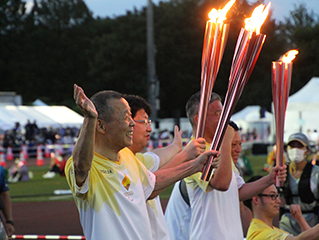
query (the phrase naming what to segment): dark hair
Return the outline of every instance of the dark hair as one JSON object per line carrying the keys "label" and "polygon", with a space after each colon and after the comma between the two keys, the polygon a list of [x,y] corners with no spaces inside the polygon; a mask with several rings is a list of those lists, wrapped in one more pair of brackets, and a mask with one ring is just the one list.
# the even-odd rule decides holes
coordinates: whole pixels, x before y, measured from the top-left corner
{"label": "dark hair", "polygon": [[[201,94],[201,92],[199,91],[191,96],[187,102],[186,107],[186,114],[190,122],[193,127],[195,126],[194,118],[196,114],[198,114],[200,102]],[[216,93],[212,92],[211,98],[210,99],[210,103],[215,102],[213,101],[217,100],[221,101],[221,97]]]}
{"label": "dark hair", "polygon": [[231,121],[230,120],[229,124],[235,131],[239,131],[239,128],[235,122]]}
{"label": "dark hair", "polygon": [[113,109],[112,105],[109,104],[110,101],[114,99],[119,99],[123,98],[123,95],[122,94],[115,91],[109,90],[105,90],[107,91],[101,91],[93,95],[90,99],[95,106],[98,116],[99,119],[103,119],[104,121],[109,122],[113,120],[112,117],[114,113],[114,109]]}
{"label": "dark hair", "polygon": [[141,110],[139,109],[144,109],[145,111],[148,115],[149,117],[151,114],[151,105],[143,98],[137,95],[124,95],[124,97],[127,101],[129,104],[131,109],[132,117],[133,119],[136,115],[137,111]]}
{"label": "dark hair", "polygon": [[[252,199],[250,199],[252,198],[248,199],[244,201],[243,202],[245,206],[247,206],[251,211],[252,209]],[[252,177],[245,183],[253,182],[258,180],[262,178],[262,177],[261,175],[257,175]]]}

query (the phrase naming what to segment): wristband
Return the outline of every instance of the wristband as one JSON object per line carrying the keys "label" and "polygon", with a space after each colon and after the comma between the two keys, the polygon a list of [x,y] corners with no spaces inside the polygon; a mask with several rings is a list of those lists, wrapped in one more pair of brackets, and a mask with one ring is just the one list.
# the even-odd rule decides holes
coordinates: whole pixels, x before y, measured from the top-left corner
{"label": "wristband", "polygon": [[14,226],[14,224],[13,220],[7,220],[6,223],[8,224],[12,224],[10,225]]}

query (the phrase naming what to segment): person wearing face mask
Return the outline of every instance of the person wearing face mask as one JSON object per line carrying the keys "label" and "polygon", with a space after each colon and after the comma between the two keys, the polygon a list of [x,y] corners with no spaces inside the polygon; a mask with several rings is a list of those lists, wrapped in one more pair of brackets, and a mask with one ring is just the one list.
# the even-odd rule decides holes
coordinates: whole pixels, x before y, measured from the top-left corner
{"label": "person wearing face mask", "polygon": [[285,201],[285,205],[280,209],[283,214],[279,223],[279,227],[295,236],[301,233],[301,230],[296,220],[292,218],[290,211],[289,205],[294,204],[299,204],[304,217],[310,226],[312,227],[319,223],[318,216],[319,204],[318,206],[319,196],[319,166],[313,165],[307,159],[307,157],[310,152],[308,138],[303,133],[294,133],[289,137],[287,151],[290,162],[287,168],[288,170],[287,177],[283,187],[283,193]]}

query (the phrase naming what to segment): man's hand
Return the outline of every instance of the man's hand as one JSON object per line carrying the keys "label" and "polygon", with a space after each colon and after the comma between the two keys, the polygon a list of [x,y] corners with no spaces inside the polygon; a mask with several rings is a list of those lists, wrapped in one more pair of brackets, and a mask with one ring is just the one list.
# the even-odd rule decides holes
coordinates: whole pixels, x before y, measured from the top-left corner
{"label": "man's hand", "polygon": [[10,237],[15,233],[15,229],[13,225],[14,224],[8,223],[7,222],[5,229],[6,227],[6,231],[9,238]]}
{"label": "man's hand", "polygon": [[189,160],[193,159],[197,157],[204,152],[205,152],[206,146],[206,142],[204,138],[199,138],[190,142],[183,150],[185,153],[188,160]]}
{"label": "man's hand", "polygon": [[275,185],[276,181],[276,177],[278,177],[278,179],[280,182],[284,182],[286,180],[287,174],[287,169],[286,171],[287,166],[285,165],[281,166],[276,166],[272,168],[271,169],[269,175],[268,175],[272,185],[273,182]]}
{"label": "man's hand", "polygon": [[74,98],[75,102],[82,112],[85,117],[92,118],[97,118],[98,114],[94,105],[86,95],[85,96],[84,90],[80,87],[78,85],[74,84]]}
{"label": "man's hand", "polygon": [[[301,211],[300,206],[299,204],[291,204],[290,207],[290,212],[293,219],[295,219],[298,223],[302,231],[303,232],[310,229],[311,228],[303,216]],[[317,239],[319,238],[314,238]]]}
{"label": "man's hand", "polygon": [[182,135],[183,131],[181,129],[180,131],[177,125],[175,125],[174,130],[174,138],[172,144],[176,146],[179,150],[180,151],[181,151],[183,146],[182,143]]}
{"label": "man's hand", "polygon": [[292,218],[293,218],[298,221],[299,220],[302,218],[302,213],[300,207],[300,205],[298,204],[291,204],[290,207],[290,211]]}
{"label": "man's hand", "polygon": [[222,156],[218,153],[214,158],[211,164],[212,167],[216,169],[218,168],[220,163],[221,157]]}
{"label": "man's hand", "polygon": [[208,160],[211,156],[216,157],[216,155],[218,159],[219,152],[218,151],[210,150],[208,151],[207,151],[203,153],[195,159],[195,163],[199,168],[198,172],[199,171],[202,171],[204,166]]}

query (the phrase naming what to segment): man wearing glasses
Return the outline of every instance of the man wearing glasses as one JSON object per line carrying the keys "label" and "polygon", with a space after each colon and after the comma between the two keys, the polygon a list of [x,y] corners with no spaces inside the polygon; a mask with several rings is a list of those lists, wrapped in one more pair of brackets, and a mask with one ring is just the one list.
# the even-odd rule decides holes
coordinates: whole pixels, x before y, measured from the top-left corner
{"label": "man wearing glasses", "polygon": [[[151,107],[145,99],[136,95],[124,95],[125,98],[129,104],[131,109],[132,117],[135,123],[133,131],[133,141],[132,145],[128,147],[139,160],[144,164],[146,168],[152,172],[159,170],[157,169],[172,168],[179,165],[185,161],[195,158],[201,153],[205,151],[205,142],[203,138],[197,139],[194,143],[189,145],[183,150],[182,145],[181,131],[177,131],[179,127],[175,126],[174,139],[173,143],[163,148],[154,149],[150,152],[142,153],[147,145],[152,131],[151,122],[149,119],[151,112]],[[149,200],[147,202],[147,208],[150,220],[152,231],[152,238],[159,240],[170,239],[159,197],[158,195],[155,199]]]}
{"label": "man wearing glasses", "polygon": [[[272,223],[274,218],[279,214],[279,210],[280,200],[278,196],[278,192],[274,184],[267,188],[261,193],[244,202],[248,207],[252,209],[254,217],[249,227],[247,236],[247,240],[263,240],[267,239],[282,240],[286,240],[305,239],[310,240],[319,239],[319,224],[312,228],[311,229],[302,215],[299,205],[291,205],[291,214],[294,219],[298,222],[303,232],[297,236],[294,236],[287,232],[278,228],[274,227]],[[250,181],[254,181],[262,177],[257,175],[257,177],[253,177]]]}

